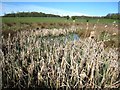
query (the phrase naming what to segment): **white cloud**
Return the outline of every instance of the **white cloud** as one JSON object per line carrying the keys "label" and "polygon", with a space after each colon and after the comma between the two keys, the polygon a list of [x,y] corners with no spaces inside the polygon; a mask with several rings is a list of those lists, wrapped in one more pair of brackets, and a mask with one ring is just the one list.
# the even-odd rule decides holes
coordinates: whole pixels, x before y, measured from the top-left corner
{"label": "white cloud", "polygon": [[20,5],[15,6],[17,5],[10,5],[3,3],[3,5],[2,14],[7,13],[14,12],[12,11],[16,12],[20,11],[18,12],[27,11],[33,11],[42,12],[46,13],[59,15],[63,16],[67,15],[71,16],[76,15],[77,16],[86,15],[88,14],[85,14],[77,12],[66,11],[61,9],[57,9],[44,7],[33,5],[27,5],[23,4],[22,6]]}

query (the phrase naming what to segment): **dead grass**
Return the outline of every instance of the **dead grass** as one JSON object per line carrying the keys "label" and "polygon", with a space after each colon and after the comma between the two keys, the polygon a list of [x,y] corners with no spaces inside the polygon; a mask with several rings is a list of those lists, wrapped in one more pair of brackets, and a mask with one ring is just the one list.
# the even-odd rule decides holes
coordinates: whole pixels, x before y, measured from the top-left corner
{"label": "dead grass", "polygon": [[[77,24],[69,23],[35,23],[27,24],[27,23],[23,25],[19,31],[10,29],[3,31],[2,44],[2,53],[1,57],[2,61],[3,83],[3,88],[11,88],[9,87],[23,89],[32,87],[32,88],[36,87],[45,88],[67,89],[71,89],[82,88],[80,89],[88,88],[92,89],[97,88],[101,89],[108,88],[112,89],[115,88],[120,88],[120,78],[119,59],[118,55],[119,51],[119,47],[114,45],[118,45],[118,31],[116,26],[107,25],[103,24],[98,24],[75,23]],[[49,35],[55,36],[66,35],[70,33],[74,33],[74,32],[80,35],[80,39],[71,41],[67,40],[65,43],[63,40],[57,39],[49,39],[44,38],[44,36],[48,36],[49,38]],[[91,32],[93,31],[95,32],[95,36],[94,38],[90,38]],[[9,27],[14,27],[14,25],[9,25],[5,24]],[[50,28],[51,26],[51,29],[47,29]],[[61,28],[58,27],[63,27]]]}
{"label": "dead grass", "polygon": [[[53,88],[59,89],[60,88],[69,89],[74,88],[72,89],[79,88],[100,88],[98,89],[107,88],[120,88],[119,81],[120,74],[119,71],[119,65],[118,52],[116,48],[110,48],[110,49],[106,51],[104,47],[104,43],[103,41],[97,42],[93,39],[87,38],[87,36],[84,40],[80,39],[76,41],[68,41],[65,43],[59,40],[53,40],[55,39],[48,40],[43,38],[43,36],[37,38],[34,30],[17,32],[17,36],[11,39],[11,35],[9,34],[7,39],[6,40],[3,38],[2,42],[4,45],[4,47],[2,47],[2,52],[4,53],[2,57],[2,62],[3,78],[3,88],[8,88],[12,87],[14,88],[16,87],[20,89],[32,87]],[[47,29],[46,33],[50,33],[51,30]],[[57,30],[62,33],[64,30],[60,29],[62,30]],[[41,29],[40,29],[36,31],[41,31]],[[55,33],[56,34],[59,32]]]}

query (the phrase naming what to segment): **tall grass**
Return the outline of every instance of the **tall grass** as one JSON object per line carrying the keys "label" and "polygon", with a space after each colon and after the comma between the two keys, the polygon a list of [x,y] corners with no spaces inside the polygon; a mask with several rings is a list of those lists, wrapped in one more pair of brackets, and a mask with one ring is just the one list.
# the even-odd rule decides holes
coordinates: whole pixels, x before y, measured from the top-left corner
{"label": "tall grass", "polygon": [[10,33],[7,39],[2,38],[2,53],[3,51],[2,60],[3,84],[3,88],[16,88],[16,87],[20,89],[23,88],[37,87],[46,88],[66,89],[79,88],[100,88],[98,89],[107,88],[120,88],[120,76],[119,63],[118,52],[117,48],[111,48],[110,47],[108,51],[105,50],[103,41],[95,41],[94,39],[86,37],[84,40],[82,39],[64,42],[63,40],[51,39],[47,40],[49,39],[44,38],[44,36],[55,35],[53,36],[58,36],[62,34],[65,35],[69,32],[73,32],[76,31],[75,27],[74,27],[70,29],[57,29],[53,30],[49,29],[44,29],[32,30],[26,31],[28,30],[17,32],[17,33],[16,37],[11,38],[11,34]]}

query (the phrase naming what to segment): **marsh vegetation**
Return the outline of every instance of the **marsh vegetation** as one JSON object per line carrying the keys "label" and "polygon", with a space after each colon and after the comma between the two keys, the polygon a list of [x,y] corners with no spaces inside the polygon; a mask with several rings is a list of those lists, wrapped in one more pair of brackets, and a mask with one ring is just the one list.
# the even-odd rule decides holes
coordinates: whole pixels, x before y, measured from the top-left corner
{"label": "marsh vegetation", "polygon": [[59,22],[54,23],[3,23],[3,28],[4,30],[2,36],[2,54],[1,56],[2,60],[2,64],[3,88],[20,88],[18,89],[25,88],[37,88],[35,87],[44,88],[68,89],[87,88],[100,88],[98,89],[107,88],[120,88],[120,76],[119,59],[118,55],[119,51],[118,44],[119,46],[118,37],[118,23],[111,23],[107,24],[95,22],[96,23],[84,22],[63,22],[65,23]]}

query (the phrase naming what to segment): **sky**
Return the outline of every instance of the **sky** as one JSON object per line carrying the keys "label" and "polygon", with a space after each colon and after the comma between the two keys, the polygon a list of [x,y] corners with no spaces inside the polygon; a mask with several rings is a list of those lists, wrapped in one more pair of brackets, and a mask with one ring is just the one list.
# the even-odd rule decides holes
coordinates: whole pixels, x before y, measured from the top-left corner
{"label": "sky", "polygon": [[0,0],[3,2],[119,2],[119,0]]}
{"label": "sky", "polygon": [[5,13],[18,12],[26,12],[30,11],[28,12],[33,12],[33,11],[46,13],[50,14],[54,14],[64,16],[68,15],[71,16],[75,16],[73,15],[79,16],[83,15],[90,16],[104,16],[108,14],[109,13],[118,13],[118,2],[2,2],[2,13],[0,13],[0,15],[4,15]]}

